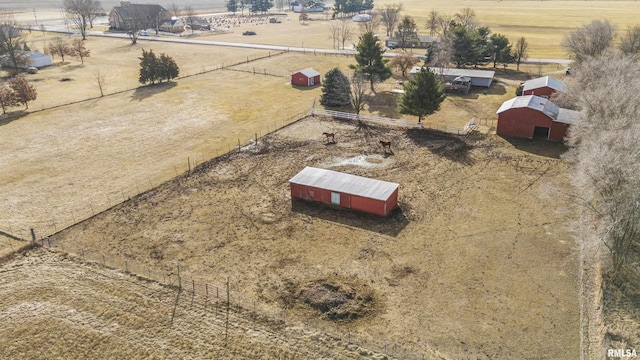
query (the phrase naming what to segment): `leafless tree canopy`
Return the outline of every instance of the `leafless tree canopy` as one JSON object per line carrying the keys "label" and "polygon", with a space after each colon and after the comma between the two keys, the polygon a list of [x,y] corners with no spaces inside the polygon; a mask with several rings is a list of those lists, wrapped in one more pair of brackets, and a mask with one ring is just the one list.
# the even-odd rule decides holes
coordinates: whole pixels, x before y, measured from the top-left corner
{"label": "leafless tree canopy", "polygon": [[65,39],[61,37],[57,37],[50,42],[47,48],[48,52],[51,56],[60,56],[63,63],[65,55],[73,56],[74,52],[72,47]]}
{"label": "leafless tree canopy", "polygon": [[401,71],[403,77],[406,77],[407,70],[411,69],[415,65],[420,61],[420,60],[413,55],[413,53],[407,51],[403,51],[403,52],[391,59],[390,64],[397,68]]}
{"label": "leafless tree canopy", "polygon": [[369,85],[369,80],[365,78],[362,74],[356,72],[352,75],[350,83],[351,87],[351,104],[357,114],[359,114],[369,102],[371,98],[371,91]]}
{"label": "leafless tree canopy", "polygon": [[352,40],[355,34],[355,30],[352,21],[348,19],[344,19],[346,20],[340,20],[340,25],[339,30],[340,36],[340,40],[342,44],[342,48],[344,51],[345,47],[345,43],[350,40]]}
{"label": "leafless tree canopy", "polygon": [[606,20],[602,21],[598,20],[594,21],[566,35],[561,44],[561,45],[577,62],[581,62],[590,57],[594,57],[601,54],[612,45],[616,35],[616,30],[615,26]]}
{"label": "leafless tree canopy", "polygon": [[20,51],[24,42],[21,30],[19,29],[19,25],[11,13],[0,13],[0,56],[4,55],[8,56],[9,65],[17,68],[30,66],[30,59]]}
{"label": "leafless tree canopy", "polygon": [[401,3],[397,4],[388,4],[381,8],[380,11],[381,22],[383,23],[386,29],[386,36],[392,36],[396,26],[399,20],[399,14],[402,9],[402,4]]}
{"label": "leafless tree canopy", "polygon": [[171,4],[168,8],[169,11],[171,12],[172,16],[179,17],[181,14],[181,9],[178,4],[172,3]]}
{"label": "leafless tree canopy", "polygon": [[457,24],[461,25],[471,32],[475,30],[479,27],[479,22],[478,22],[476,14],[474,10],[470,8],[463,8],[460,12],[455,14],[454,20]]}
{"label": "leafless tree canopy", "polygon": [[638,54],[640,51],[640,26],[635,26],[628,29],[622,37],[620,43],[620,49],[623,53],[628,54]]}
{"label": "leafless tree canopy", "polygon": [[514,49],[514,53],[513,53],[517,67],[518,72],[519,70],[519,66],[528,56],[527,51],[528,53],[528,43],[525,37],[520,37],[516,42]]}
{"label": "leafless tree canopy", "polygon": [[440,16],[437,10],[433,9],[429,14],[426,25],[428,30],[429,28],[429,32],[430,36],[435,36],[439,21],[440,17]]}
{"label": "leafless tree canopy", "polygon": [[640,190],[640,148],[637,141],[640,136],[640,104],[637,100],[637,95],[640,91],[640,65],[636,57],[613,50],[609,50],[597,57],[589,57],[578,65],[577,74],[570,84],[567,96],[581,109],[581,119],[571,127],[569,142],[571,149],[567,157],[571,161],[574,173],[572,177],[576,186],[576,198],[584,206],[586,219],[592,225],[586,230],[594,232],[594,237],[603,241],[611,256],[611,269],[614,275],[633,274],[637,279],[640,262]]}
{"label": "leafless tree canopy", "polygon": [[380,15],[376,13],[372,13],[371,15],[371,19],[368,21],[359,23],[362,31],[361,32],[363,33],[370,32],[374,34],[378,31],[377,30],[382,22],[381,16]]}
{"label": "leafless tree canopy", "polygon": [[81,33],[83,40],[86,39],[86,31],[88,27],[92,27],[93,21],[98,14],[103,9],[99,0],[64,0],[63,7],[67,18],[69,19],[77,26]]}

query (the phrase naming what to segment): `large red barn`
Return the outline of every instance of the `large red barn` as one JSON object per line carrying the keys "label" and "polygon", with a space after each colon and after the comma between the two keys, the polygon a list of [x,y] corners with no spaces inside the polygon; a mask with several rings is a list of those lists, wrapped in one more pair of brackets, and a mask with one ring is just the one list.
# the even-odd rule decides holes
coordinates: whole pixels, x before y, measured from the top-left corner
{"label": "large red barn", "polygon": [[308,87],[313,86],[320,83],[321,79],[320,78],[320,73],[312,68],[306,68],[308,69],[301,70],[291,75],[291,81],[292,85],[295,85]]}
{"label": "large red barn", "polygon": [[527,138],[542,137],[550,140],[557,141],[563,141],[567,133],[569,126],[577,119],[578,111],[560,108],[548,99],[533,95],[526,95],[513,98],[504,102],[497,112],[498,116],[497,135]]}
{"label": "large red barn", "polygon": [[306,167],[289,180],[292,198],[316,201],[362,212],[383,216],[387,216],[397,205],[399,184],[329,170],[310,167]]}
{"label": "large red barn", "polygon": [[552,94],[556,92],[565,93],[567,90],[567,86],[564,82],[548,76],[538,78],[525,81],[523,85],[523,91],[522,95],[536,95],[542,97],[549,98]]}

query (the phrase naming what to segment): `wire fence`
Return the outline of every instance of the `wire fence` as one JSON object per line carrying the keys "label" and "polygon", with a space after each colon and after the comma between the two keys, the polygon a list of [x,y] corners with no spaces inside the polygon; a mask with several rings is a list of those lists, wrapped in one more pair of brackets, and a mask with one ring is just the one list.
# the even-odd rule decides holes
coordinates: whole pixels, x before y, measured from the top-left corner
{"label": "wire fence", "polygon": [[196,307],[218,317],[227,316],[227,307],[229,317],[241,321],[256,321],[264,324],[302,328],[307,334],[321,334],[345,345],[351,345],[396,359],[413,360],[439,358],[439,354],[434,350],[409,349],[396,342],[387,340],[381,337],[375,338],[365,337],[361,334],[351,330],[348,326],[337,324],[322,320],[318,317],[306,317],[302,318],[291,316],[285,307],[270,306],[243,296],[234,290],[233,279],[228,279],[223,283],[214,284],[188,275],[192,273],[187,267],[177,263],[172,269],[157,269],[122,256],[108,255],[86,247],[78,247],[46,236],[34,241],[32,245],[41,246],[78,257],[85,261],[97,264],[108,268],[117,269],[147,281],[153,281],[179,292],[187,299],[179,304],[184,307]]}
{"label": "wire fence", "polygon": [[280,129],[309,116],[309,111],[304,111],[289,116],[280,120],[264,123],[263,131],[246,134],[232,143],[223,144],[205,153],[185,154],[182,162],[175,164],[165,171],[165,177],[159,175],[153,178],[161,180],[152,180],[152,175],[146,175],[138,177],[131,186],[107,189],[100,195],[94,194],[87,200],[83,202],[74,202],[73,207],[65,211],[61,210],[57,211],[47,219],[35,220],[18,226],[9,224],[0,224],[0,234],[16,240],[29,241],[54,234],[66,228],[79,223],[156,187],[161,183],[170,179],[166,174],[173,170],[173,176],[189,175],[201,165],[213,159],[227,160],[226,156],[249,149],[266,136]]}

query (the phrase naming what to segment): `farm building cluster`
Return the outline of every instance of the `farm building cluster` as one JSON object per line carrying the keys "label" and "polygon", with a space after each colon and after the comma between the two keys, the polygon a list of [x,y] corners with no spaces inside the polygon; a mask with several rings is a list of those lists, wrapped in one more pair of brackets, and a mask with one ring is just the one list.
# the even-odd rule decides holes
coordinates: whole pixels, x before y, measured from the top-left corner
{"label": "farm building cluster", "polygon": [[515,97],[504,102],[497,111],[498,122],[496,131],[497,135],[524,138],[542,138],[554,141],[563,141],[567,134],[569,128],[577,119],[579,111],[561,108],[552,102],[549,98],[556,92],[564,93],[568,90],[565,82],[547,76],[526,81],[523,85],[523,91],[521,96]]}

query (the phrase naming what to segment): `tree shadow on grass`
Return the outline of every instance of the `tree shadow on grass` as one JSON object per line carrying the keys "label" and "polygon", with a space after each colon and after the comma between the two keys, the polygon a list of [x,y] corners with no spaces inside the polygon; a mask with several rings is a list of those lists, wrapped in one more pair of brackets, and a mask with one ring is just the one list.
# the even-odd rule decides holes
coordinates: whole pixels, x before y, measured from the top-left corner
{"label": "tree shadow on grass", "polygon": [[395,237],[408,225],[409,221],[405,215],[401,207],[396,207],[387,217],[383,217],[354,211],[318,202],[301,200],[302,199],[292,199],[291,204],[292,211],[296,213],[302,214],[351,227],[359,228],[368,231],[373,231],[382,234]]}
{"label": "tree shadow on grass", "polygon": [[473,148],[468,138],[460,136],[431,130],[421,129],[408,129],[406,133],[409,139],[413,141],[415,145],[427,148],[435,155],[445,158],[451,161],[466,165],[473,165],[474,161],[470,154],[470,152]]}
{"label": "tree shadow on grass", "polygon": [[399,118],[399,115],[397,111],[397,95],[390,92],[378,92],[369,104],[368,108],[369,112],[378,116],[392,118]]}
{"label": "tree shadow on grass", "polygon": [[6,125],[12,122],[28,115],[30,113],[24,110],[19,110],[17,111],[8,112],[5,114],[0,115],[0,126]]}
{"label": "tree shadow on grass", "polygon": [[176,82],[171,81],[169,82],[165,82],[157,84],[143,86],[136,88],[132,96],[132,100],[140,101],[145,99],[156,94],[169,90],[177,86]]}

